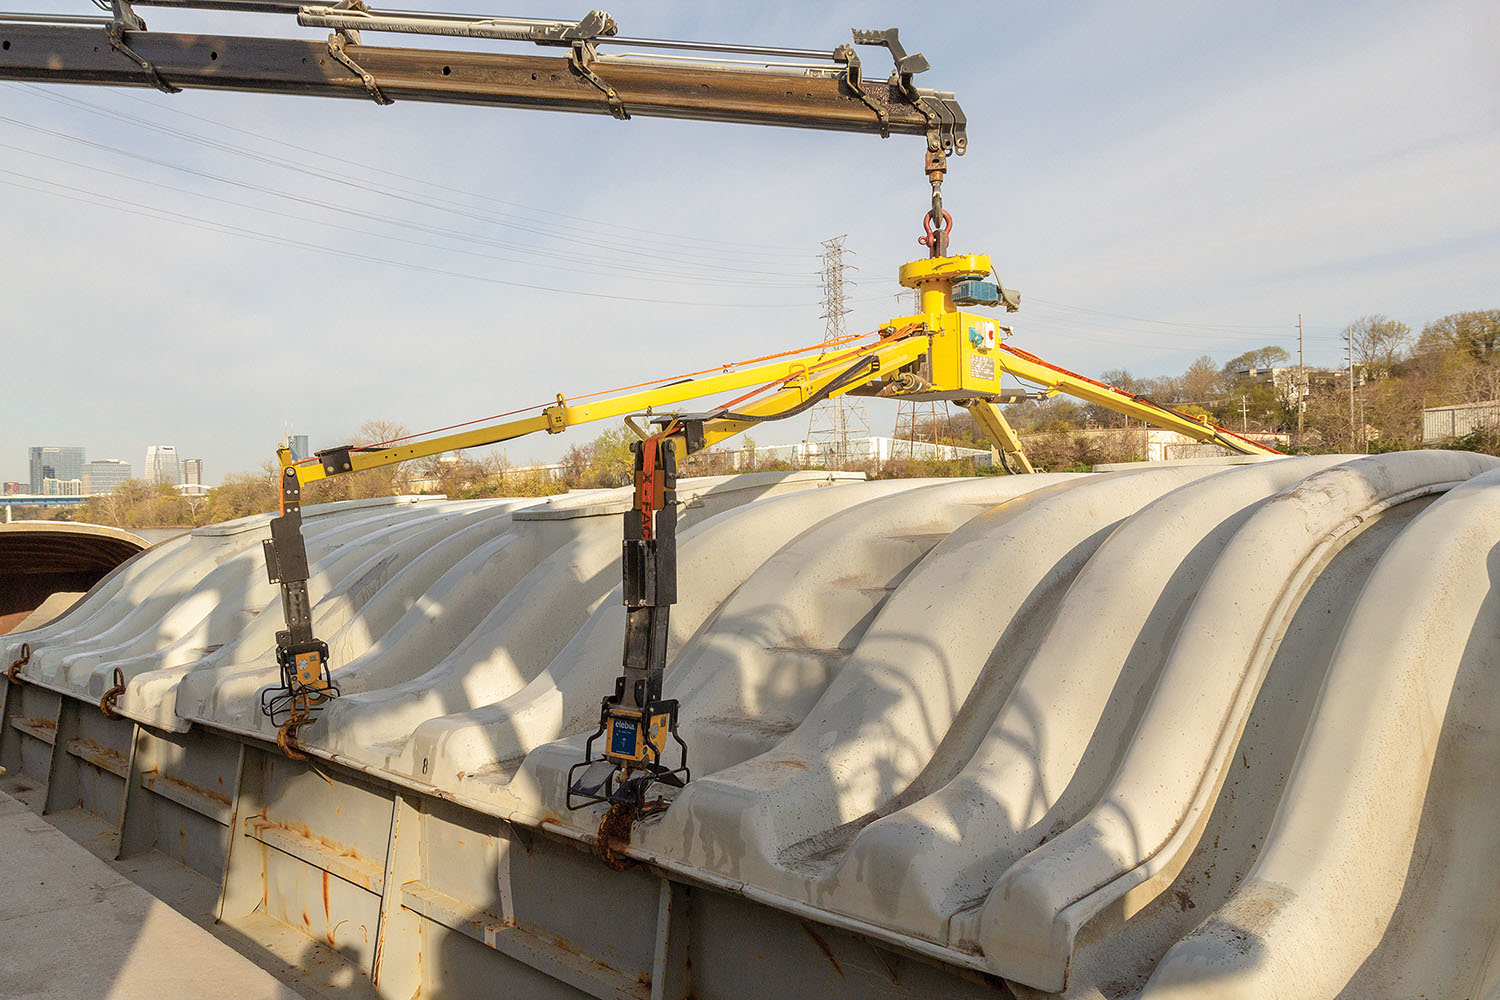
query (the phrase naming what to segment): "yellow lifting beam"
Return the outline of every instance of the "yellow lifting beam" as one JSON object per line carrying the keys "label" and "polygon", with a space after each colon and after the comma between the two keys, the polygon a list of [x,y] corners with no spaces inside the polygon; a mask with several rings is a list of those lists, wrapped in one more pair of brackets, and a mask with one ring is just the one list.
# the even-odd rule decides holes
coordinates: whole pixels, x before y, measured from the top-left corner
{"label": "yellow lifting beam", "polygon": [[[570,404],[559,394],[557,402],[532,415],[497,424],[387,447],[343,447],[321,452],[318,460],[295,461],[285,445],[277,450],[282,470],[294,468],[299,486],[340,475],[474,447],[502,442],[537,432],[558,433],[575,425],[650,412],[670,416],[675,405],[730,391],[762,385],[775,388],[768,396],[733,411],[755,419],[722,419],[712,410],[704,412],[704,446],[715,444],[768,419],[775,419],[812,398],[849,370],[867,361],[868,373],[828,392],[830,399],[921,359],[927,352],[927,339],[914,330],[901,334],[891,333],[878,341],[825,357],[796,359],[751,366],[638,391]],[[679,453],[686,446],[679,440]]]}
{"label": "yellow lifting beam", "polygon": [[1050,394],[1061,392],[1160,427],[1178,432],[1198,442],[1217,444],[1242,454],[1277,455],[1278,451],[1253,440],[1171,409],[1144,400],[1090,379],[1058,368],[1008,346],[1001,346],[1005,356],[1000,361],[1001,366],[1016,378],[1041,386]]}

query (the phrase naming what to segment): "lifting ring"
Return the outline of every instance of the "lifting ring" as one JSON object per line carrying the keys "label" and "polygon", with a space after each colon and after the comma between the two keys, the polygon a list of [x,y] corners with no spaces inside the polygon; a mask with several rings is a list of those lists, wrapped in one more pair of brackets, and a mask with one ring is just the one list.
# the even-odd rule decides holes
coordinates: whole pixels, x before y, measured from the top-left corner
{"label": "lifting ring", "polygon": [[12,662],[6,673],[10,682],[17,684],[21,683],[20,668],[30,661],[31,649],[28,643],[23,643],[20,648],[18,658]]}
{"label": "lifting ring", "polygon": [[[918,240],[919,244],[926,247],[931,247],[935,245],[935,234],[933,223],[932,213],[928,212],[923,215],[923,224],[925,235]],[[944,225],[941,231],[945,236],[951,236],[953,228],[953,222],[951,214],[946,210],[942,210]]]}
{"label": "lifting ring", "polygon": [[115,667],[113,673],[113,686],[102,695],[99,702],[99,708],[106,717],[112,719],[119,719],[123,717],[114,709],[119,697],[124,693],[126,686],[121,667]]}

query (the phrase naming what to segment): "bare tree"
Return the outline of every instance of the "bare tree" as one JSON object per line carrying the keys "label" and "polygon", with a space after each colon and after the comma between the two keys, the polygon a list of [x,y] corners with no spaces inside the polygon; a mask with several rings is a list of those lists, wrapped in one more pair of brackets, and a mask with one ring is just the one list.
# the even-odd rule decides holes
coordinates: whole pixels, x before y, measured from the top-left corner
{"label": "bare tree", "polygon": [[107,519],[108,523],[112,524],[117,527],[123,527],[123,522],[120,498],[114,490],[105,494],[91,498],[89,502],[89,512],[92,518]]}
{"label": "bare tree", "polygon": [[181,499],[189,511],[191,521],[195,526],[199,524],[198,516],[201,509],[205,507],[209,499],[208,494],[184,494]]}
{"label": "bare tree", "polygon": [[1351,341],[1355,361],[1377,375],[1387,375],[1394,365],[1406,356],[1411,345],[1412,337],[1410,328],[1404,324],[1382,315],[1367,315],[1346,326],[1342,335]]}
{"label": "bare tree", "polygon": [[[1084,408],[1086,422],[1092,425],[1103,427],[1129,427],[1129,419],[1124,415],[1097,404],[1089,403]],[[1123,369],[1110,369],[1100,373],[1097,379],[1126,393],[1137,394],[1142,390],[1142,382]]]}
{"label": "bare tree", "polygon": [[[310,483],[306,492],[311,502],[323,502],[391,496],[409,492],[412,462],[403,462],[392,466],[371,469]],[[405,437],[410,433],[405,426],[395,422],[383,420],[370,420],[361,425],[352,438],[351,444],[365,447],[382,444]]]}
{"label": "bare tree", "polygon": [[1184,398],[1183,402],[1203,405],[1212,401],[1220,394],[1223,382],[1220,368],[1209,355],[1202,355],[1192,363],[1181,378],[1181,393]]}

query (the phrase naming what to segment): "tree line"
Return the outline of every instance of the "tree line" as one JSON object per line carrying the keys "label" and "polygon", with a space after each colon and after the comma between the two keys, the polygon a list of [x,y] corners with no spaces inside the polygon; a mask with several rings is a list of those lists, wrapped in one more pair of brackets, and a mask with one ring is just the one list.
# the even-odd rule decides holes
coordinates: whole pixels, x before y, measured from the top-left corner
{"label": "tree line", "polygon": [[[1422,447],[1422,411],[1427,408],[1500,399],[1500,310],[1456,312],[1426,324],[1419,333],[1384,315],[1367,315],[1348,324],[1340,334],[1352,352],[1353,364],[1337,369],[1307,369],[1304,382],[1289,351],[1275,344],[1244,352],[1221,364],[1203,354],[1178,375],[1139,377],[1124,369],[1102,372],[1099,381],[1236,431],[1287,436],[1287,450],[1302,453],[1379,452]],[[1052,468],[1132,457],[1078,455],[1090,449],[1076,440],[1076,431],[1131,426],[1131,420],[1103,407],[1059,396],[1007,406],[1007,418],[1024,436],[1055,439],[1027,443],[1035,450],[1067,452],[1069,434],[1074,435],[1073,455],[1042,455],[1041,466]],[[1467,449],[1496,453],[1496,434],[1484,430],[1454,444]],[[979,439],[979,431],[964,414],[955,417],[955,444]]]}

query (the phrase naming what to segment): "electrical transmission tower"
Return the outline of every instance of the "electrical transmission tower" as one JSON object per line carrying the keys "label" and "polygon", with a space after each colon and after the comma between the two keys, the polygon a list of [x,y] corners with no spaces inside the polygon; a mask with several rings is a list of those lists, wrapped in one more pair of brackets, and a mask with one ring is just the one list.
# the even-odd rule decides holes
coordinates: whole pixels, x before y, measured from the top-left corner
{"label": "electrical transmission tower", "polygon": [[941,457],[941,444],[944,438],[952,438],[951,412],[947,401],[898,401],[897,417],[893,433],[892,458],[935,459]]}
{"label": "electrical transmission tower", "polygon": [[[864,404],[845,397],[838,397],[819,404],[812,409],[806,442],[809,461],[836,469],[843,468],[850,460],[850,440],[871,435]],[[855,283],[846,277],[846,271],[853,269],[844,258],[849,252],[844,245],[845,235],[822,241],[822,284],[824,292],[825,346],[846,336],[845,316],[852,310],[848,305],[849,291]]]}
{"label": "electrical transmission tower", "polygon": [[[951,410],[947,401],[932,401],[898,400],[896,421],[893,431],[892,459],[936,459],[942,454],[939,446],[944,438],[952,438]],[[921,312],[921,293],[914,292],[915,308]]]}

